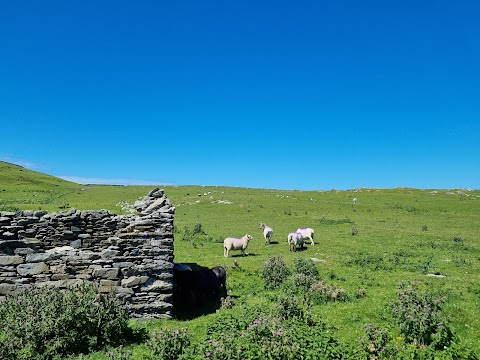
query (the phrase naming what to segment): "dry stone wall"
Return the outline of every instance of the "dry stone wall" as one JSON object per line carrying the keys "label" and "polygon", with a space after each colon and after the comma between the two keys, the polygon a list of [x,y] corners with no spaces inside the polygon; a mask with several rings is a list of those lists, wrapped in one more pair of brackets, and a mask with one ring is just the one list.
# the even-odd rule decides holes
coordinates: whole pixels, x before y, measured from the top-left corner
{"label": "dry stone wall", "polygon": [[173,225],[175,208],[161,189],[156,188],[148,193],[144,198],[135,202],[136,214],[117,215],[105,210],[95,211],[79,211],[75,209],[60,213],[48,213],[44,211],[32,211],[0,212],[0,301],[10,294],[20,292],[31,286],[51,286],[65,289],[76,285],[83,281],[93,281],[98,283],[100,292],[114,291],[134,318],[171,318],[173,286]]}

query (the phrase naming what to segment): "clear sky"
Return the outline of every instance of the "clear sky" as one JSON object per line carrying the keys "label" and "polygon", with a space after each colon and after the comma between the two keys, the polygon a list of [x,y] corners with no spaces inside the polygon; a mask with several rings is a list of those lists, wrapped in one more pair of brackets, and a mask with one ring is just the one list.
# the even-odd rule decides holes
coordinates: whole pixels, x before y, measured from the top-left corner
{"label": "clear sky", "polygon": [[350,189],[359,187],[480,188],[480,1],[379,1],[260,1],[143,1],[51,0],[0,1],[0,159],[81,183],[212,185],[305,190]]}

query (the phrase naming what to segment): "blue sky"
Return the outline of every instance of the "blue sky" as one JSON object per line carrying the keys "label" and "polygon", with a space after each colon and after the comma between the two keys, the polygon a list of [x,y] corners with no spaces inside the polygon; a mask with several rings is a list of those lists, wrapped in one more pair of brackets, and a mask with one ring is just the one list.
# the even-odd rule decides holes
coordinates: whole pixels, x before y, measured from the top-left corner
{"label": "blue sky", "polygon": [[347,189],[361,187],[480,188],[480,1],[112,1],[45,1],[0,1],[0,159],[81,183],[213,185],[302,190]]}

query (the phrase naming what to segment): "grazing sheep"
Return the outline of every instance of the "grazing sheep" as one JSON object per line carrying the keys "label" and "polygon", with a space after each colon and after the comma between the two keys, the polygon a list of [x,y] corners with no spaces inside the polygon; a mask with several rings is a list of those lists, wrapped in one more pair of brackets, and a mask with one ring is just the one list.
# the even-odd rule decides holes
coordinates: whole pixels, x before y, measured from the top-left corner
{"label": "grazing sheep", "polygon": [[265,240],[265,244],[270,244],[270,242],[273,236],[273,229],[265,224],[261,222],[260,227],[263,231],[264,236]]}
{"label": "grazing sheep", "polygon": [[245,251],[248,245],[249,241],[253,239],[251,235],[247,234],[241,238],[235,238],[229,237],[224,240],[224,257],[228,257],[229,251],[232,250],[241,250],[242,256],[245,256]]}
{"label": "grazing sheep", "polygon": [[296,251],[297,249],[297,245],[299,245],[301,249],[303,249],[304,241],[304,239],[301,233],[297,232],[292,232],[288,234],[288,242],[290,250],[291,251]]}
{"label": "grazing sheep", "polygon": [[312,247],[313,246],[315,245],[314,240],[314,230],[311,228],[300,228],[295,232],[299,232],[302,236],[304,240],[309,239],[310,239],[311,243]]}
{"label": "grazing sheep", "polygon": [[354,198],[353,199],[353,203],[356,204],[357,202],[358,201],[356,197]]}

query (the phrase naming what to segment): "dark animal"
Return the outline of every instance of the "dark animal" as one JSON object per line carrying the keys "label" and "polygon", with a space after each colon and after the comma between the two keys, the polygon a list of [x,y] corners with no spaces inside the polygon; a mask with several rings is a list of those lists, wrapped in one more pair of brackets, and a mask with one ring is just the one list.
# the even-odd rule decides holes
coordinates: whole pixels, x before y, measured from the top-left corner
{"label": "dark animal", "polygon": [[226,282],[226,272],[224,268],[220,266],[217,266],[209,269],[194,271],[174,271],[174,280],[176,291],[176,295],[181,302],[190,302],[192,296],[197,303],[201,303],[207,300],[216,299],[221,295],[220,291],[223,290],[224,297],[227,297]]}

